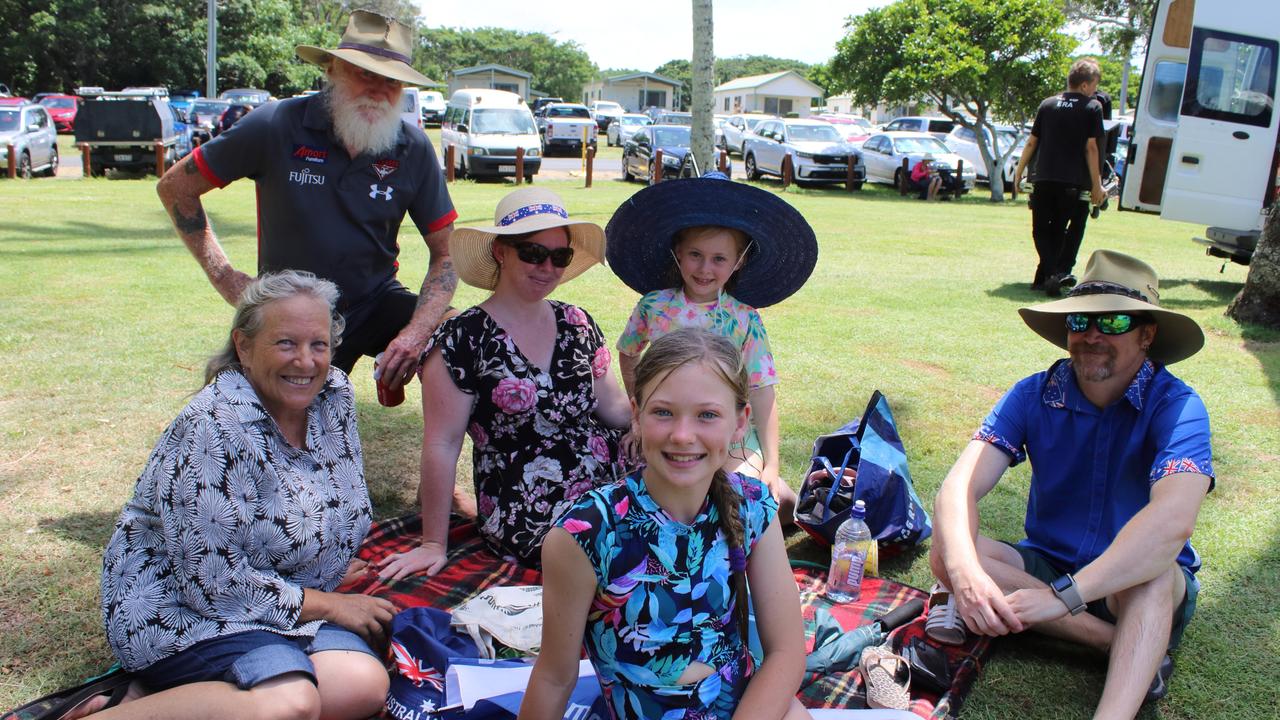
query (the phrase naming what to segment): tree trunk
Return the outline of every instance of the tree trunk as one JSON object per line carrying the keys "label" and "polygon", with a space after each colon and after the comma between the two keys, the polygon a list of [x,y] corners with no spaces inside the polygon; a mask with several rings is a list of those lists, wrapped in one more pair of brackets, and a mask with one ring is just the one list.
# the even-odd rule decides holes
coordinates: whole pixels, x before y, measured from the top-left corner
{"label": "tree trunk", "polygon": [[1244,287],[1227,308],[1226,315],[1238,322],[1255,324],[1280,330],[1280,203],[1275,203],[1269,209],[1260,238],[1252,258]]}
{"label": "tree trunk", "polygon": [[691,108],[692,115],[691,148],[700,170],[705,173],[717,167],[714,157],[713,105],[714,52],[713,47],[713,15],[712,0],[692,0],[693,48],[691,68]]}

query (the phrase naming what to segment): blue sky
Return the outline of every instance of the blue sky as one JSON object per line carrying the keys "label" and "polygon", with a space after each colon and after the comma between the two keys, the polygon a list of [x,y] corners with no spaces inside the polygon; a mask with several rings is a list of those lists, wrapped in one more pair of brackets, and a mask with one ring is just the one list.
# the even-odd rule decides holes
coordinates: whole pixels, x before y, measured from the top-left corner
{"label": "blue sky", "polygon": [[[691,0],[633,0],[629,2],[572,0],[479,0],[472,2],[453,0],[423,0],[421,20],[426,27],[498,27],[546,33],[560,41],[576,41],[601,68],[635,68],[649,71],[668,60],[692,56]],[[763,54],[815,63],[826,61],[833,55],[835,42],[844,35],[844,18],[884,4],[885,0],[719,0],[715,2],[715,54],[722,57]]]}

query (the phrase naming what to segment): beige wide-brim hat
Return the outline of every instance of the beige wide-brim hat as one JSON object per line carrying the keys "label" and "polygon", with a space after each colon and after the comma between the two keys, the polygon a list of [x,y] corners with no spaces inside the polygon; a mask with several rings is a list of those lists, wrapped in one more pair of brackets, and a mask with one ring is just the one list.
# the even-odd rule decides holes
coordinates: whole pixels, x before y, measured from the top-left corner
{"label": "beige wide-brim hat", "polygon": [[1064,299],[1018,309],[1026,324],[1039,335],[1060,348],[1067,349],[1068,334],[1064,316],[1070,313],[1141,313],[1151,316],[1157,325],[1156,337],[1148,351],[1148,357],[1156,362],[1167,365],[1191,357],[1204,346],[1204,333],[1194,320],[1182,314],[1159,307],[1158,280],[1154,268],[1137,258],[1110,250],[1097,250],[1091,256],[1078,283]]}
{"label": "beige wide-brim hat", "polygon": [[605,234],[600,226],[591,222],[571,220],[561,198],[556,193],[540,188],[523,188],[510,193],[498,203],[493,227],[461,227],[452,232],[449,243],[451,257],[459,279],[473,287],[492,290],[496,284],[498,266],[493,256],[492,248],[495,237],[533,233],[562,226],[568,230],[570,247],[574,248],[574,256],[569,266],[564,269],[560,283],[567,282],[602,261],[605,255]]}
{"label": "beige wide-brim hat", "polygon": [[429,86],[438,84],[416,70],[411,65],[415,34],[412,28],[394,19],[368,11],[358,10],[351,14],[338,48],[332,50],[308,45],[296,46],[297,56],[308,63],[324,66],[327,57],[336,57],[363,69],[410,85]]}

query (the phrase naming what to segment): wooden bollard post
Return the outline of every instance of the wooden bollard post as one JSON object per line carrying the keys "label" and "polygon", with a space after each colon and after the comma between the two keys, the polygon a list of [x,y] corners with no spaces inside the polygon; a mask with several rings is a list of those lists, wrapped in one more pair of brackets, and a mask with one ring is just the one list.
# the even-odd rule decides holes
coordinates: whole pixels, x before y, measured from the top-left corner
{"label": "wooden bollard post", "polygon": [[586,158],[585,181],[585,188],[592,188],[593,176],[593,170],[594,160],[596,153],[596,148],[593,146],[587,150]]}
{"label": "wooden bollard post", "polygon": [[165,147],[162,140],[157,139],[154,143],[155,155],[156,160],[155,165],[155,173],[157,177],[163,176],[166,170],[165,155]]}
{"label": "wooden bollard post", "polygon": [[1016,180],[1011,183],[1011,189],[1010,191],[1012,200],[1016,200],[1018,195],[1019,188],[1018,186],[1019,184]]}
{"label": "wooden bollard post", "polygon": [[963,166],[964,162],[962,158],[957,163],[955,182],[955,187],[953,193],[954,198],[959,199],[964,190],[963,175]]}
{"label": "wooden bollard post", "polygon": [[794,169],[791,155],[789,153],[784,156],[782,164],[782,187],[785,191],[793,181],[793,177]]}
{"label": "wooden bollard post", "polygon": [[902,165],[898,190],[899,190],[900,195],[906,195],[910,187],[910,179],[909,158],[904,157],[902,161]]}
{"label": "wooden bollard post", "polygon": [[525,150],[523,146],[521,146],[516,148],[515,161],[516,184],[518,185],[523,183],[525,179],[524,170],[524,164]]}
{"label": "wooden bollard post", "polygon": [[16,147],[12,142],[7,145],[7,176],[11,179],[16,179],[17,175],[17,168]]}
{"label": "wooden bollard post", "polygon": [[78,144],[78,147],[81,153],[83,177],[88,178],[92,176],[92,166],[90,145],[86,141]]}
{"label": "wooden bollard post", "polygon": [[663,153],[660,148],[655,151],[654,160],[653,171],[651,175],[650,184],[656,184],[662,181],[664,163],[663,162]]}
{"label": "wooden bollard post", "polygon": [[446,182],[452,183],[455,179],[455,154],[456,146],[451,145],[446,148],[446,161],[445,166]]}
{"label": "wooden bollard post", "polygon": [[856,156],[851,152],[846,158],[847,167],[846,170],[846,190],[850,192],[854,191],[854,176],[855,160]]}
{"label": "wooden bollard post", "polygon": [[728,175],[728,151],[722,148],[719,151],[718,163],[719,171],[724,174]]}

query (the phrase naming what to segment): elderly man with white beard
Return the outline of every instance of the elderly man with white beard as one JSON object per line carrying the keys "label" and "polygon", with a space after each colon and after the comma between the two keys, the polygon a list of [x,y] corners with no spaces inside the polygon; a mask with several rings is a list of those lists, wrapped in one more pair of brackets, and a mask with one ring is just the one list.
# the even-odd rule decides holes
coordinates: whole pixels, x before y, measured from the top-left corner
{"label": "elderly man with white beard", "polygon": [[[413,29],[393,19],[365,11],[352,12],[338,49],[298,46],[298,57],[325,69],[328,86],[318,94],[268,103],[250,112],[227,131],[172,167],[156,187],[177,231],[220,295],[233,306],[252,277],[233,267],[214,234],[199,197],[244,176],[255,180],[258,215],[258,273],[301,269],[334,282],[342,293],[337,307],[347,322],[331,364],[349,373],[360,356],[384,353],[379,370],[382,385],[395,390],[413,376],[422,350],[452,298],[457,281],[448,253],[448,240],[456,216],[434,149],[424,133],[400,120],[402,86],[432,84],[409,64],[415,37]],[[398,233],[406,211],[421,232],[431,258],[420,293],[416,295],[397,281]]]}

